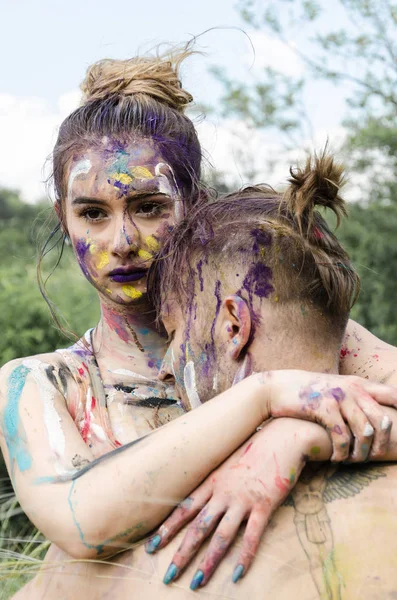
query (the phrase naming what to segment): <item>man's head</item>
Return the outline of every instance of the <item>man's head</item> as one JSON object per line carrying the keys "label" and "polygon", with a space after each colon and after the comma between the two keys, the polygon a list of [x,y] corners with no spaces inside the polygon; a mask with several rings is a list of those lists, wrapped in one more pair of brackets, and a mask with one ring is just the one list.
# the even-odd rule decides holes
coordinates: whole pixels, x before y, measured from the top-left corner
{"label": "man's head", "polygon": [[170,347],[163,365],[163,375],[173,374],[186,404],[194,407],[224,390],[253,371],[263,369],[302,368],[336,371],[339,349],[351,306],[357,294],[359,280],[350,263],[347,255],[318,212],[314,210],[316,205],[327,206],[335,212],[338,219],[346,211],[338,192],[342,181],[342,168],[334,163],[331,157],[324,155],[307,163],[305,169],[293,172],[289,187],[283,196],[266,187],[251,187],[199,208],[175,228],[154,266],[151,276],[152,295],[170,338]]}

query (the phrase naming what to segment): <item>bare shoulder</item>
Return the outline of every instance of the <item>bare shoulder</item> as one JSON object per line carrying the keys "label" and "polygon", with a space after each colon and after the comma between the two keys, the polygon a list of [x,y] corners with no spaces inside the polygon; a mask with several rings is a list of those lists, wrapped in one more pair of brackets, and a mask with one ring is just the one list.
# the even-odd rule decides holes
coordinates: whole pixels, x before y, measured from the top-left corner
{"label": "bare shoulder", "polygon": [[14,359],[4,364],[0,370],[0,403],[3,403],[9,388],[16,385],[18,381],[26,380],[30,376],[34,378],[37,373],[44,373],[49,382],[59,389],[61,383],[61,391],[65,386],[66,381],[64,364],[61,356],[56,352],[51,352]]}

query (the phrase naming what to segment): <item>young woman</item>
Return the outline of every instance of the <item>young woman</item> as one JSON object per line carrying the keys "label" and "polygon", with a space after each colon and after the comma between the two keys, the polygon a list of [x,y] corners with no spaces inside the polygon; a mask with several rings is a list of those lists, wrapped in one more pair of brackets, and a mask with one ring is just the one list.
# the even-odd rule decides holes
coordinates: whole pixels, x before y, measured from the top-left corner
{"label": "young woman", "polygon": [[[171,509],[253,433],[268,414],[269,396],[265,386],[258,390],[250,377],[216,399],[185,416],[171,385],[155,379],[167,345],[163,331],[158,332],[146,292],[146,274],[167,232],[203,194],[200,184],[201,150],[193,124],[182,112],[192,98],[180,85],[177,67],[188,52],[183,52],[172,59],[139,58],[128,61],[102,61],[90,67],[83,85],[84,103],[63,122],[53,154],[53,170],[59,228],[69,237],[84,275],[97,290],[101,307],[100,323],[69,349],[13,361],[4,366],[0,375],[2,447],[17,496],[30,519],[54,544],[47,559],[56,562],[60,548],[74,558],[103,558],[144,537],[168,515]],[[334,459],[347,458],[349,433],[338,411],[327,417],[328,404],[310,417],[331,429],[337,424],[342,434],[334,436]],[[372,441],[371,419],[357,406],[349,422],[359,446]],[[395,389],[363,382],[362,389],[384,403],[394,404]],[[298,414],[300,383],[295,386],[289,382],[290,402],[287,412]],[[340,386],[349,396],[349,380],[340,379]],[[376,431],[386,441],[390,431]],[[228,424],[219,435],[219,420]],[[168,424],[153,435],[147,435],[164,424]]]}

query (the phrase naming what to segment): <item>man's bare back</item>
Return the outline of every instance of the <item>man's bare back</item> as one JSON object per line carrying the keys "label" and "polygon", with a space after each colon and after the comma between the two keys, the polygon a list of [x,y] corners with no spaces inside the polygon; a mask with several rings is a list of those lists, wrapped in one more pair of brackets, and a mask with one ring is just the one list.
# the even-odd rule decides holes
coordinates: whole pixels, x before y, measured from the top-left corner
{"label": "man's bare back", "polygon": [[29,584],[15,596],[15,600],[122,600],[183,599],[192,597],[193,593],[210,598],[257,600],[272,598],[279,600],[381,600],[397,599],[397,466],[376,464],[337,468],[327,464],[318,468],[305,470],[286,504],[277,510],[265,534],[258,553],[248,574],[235,585],[230,580],[238,557],[239,540],[221,563],[208,585],[195,592],[190,591],[189,585],[201,559],[202,551],[179,579],[167,588],[161,581],[183,535],[183,531],[168,547],[153,555],[148,555],[141,545],[120,555],[106,564],[73,562],[64,554],[54,548],[49,553],[46,560],[50,570],[44,570]]}

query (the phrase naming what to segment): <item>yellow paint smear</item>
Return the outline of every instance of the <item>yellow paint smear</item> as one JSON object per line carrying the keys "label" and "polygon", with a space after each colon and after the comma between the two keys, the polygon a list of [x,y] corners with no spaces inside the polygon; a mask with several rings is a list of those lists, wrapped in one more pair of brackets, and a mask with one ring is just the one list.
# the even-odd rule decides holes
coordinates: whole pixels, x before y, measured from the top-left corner
{"label": "yellow paint smear", "polygon": [[155,253],[160,249],[160,245],[158,241],[153,235],[150,235],[145,238],[146,245],[148,246],[149,250]]}
{"label": "yellow paint smear", "polygon": [[133,286],[127,285],[123,285],[122,287],[122,291],[123,291],[125,295],[133,299],[137,299],[141,297],[143,293],[138,290],[136,290]]}
{"label": "yellow paint smear", "polygon": [[130,171],[134,178],[145,179],[153,179],[153,174],[145,167],[140,166],[136,166],[130,169]]}
{"label": "yellow paint smear", "polygon": [[131,176],[125,173],[119,173],[115,172],[110,175],[110,177],[116,181],[117,181],[124,185],[127,185],[131,183],[133,179]]}
{"label": "yellow paint smear", "polygon": [[102,269],[109,264],[109,256],[107,251],[100,251],[98,254],[98,258],[96,264],[97,269]]}
{"label": "yellow paint smear", "polygon": [[138,256],[144,259],[145,260],[149,260],[153,258],[153,256],[151,253],[141,249],[141,250],[138,251]]}

